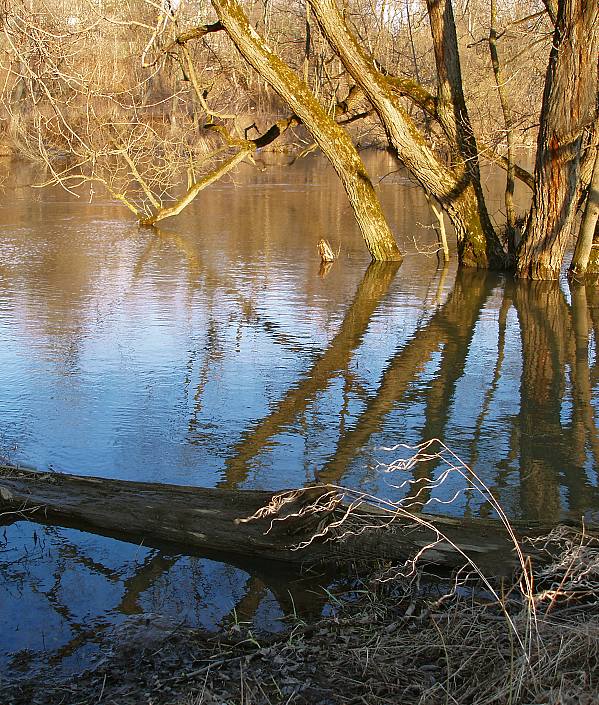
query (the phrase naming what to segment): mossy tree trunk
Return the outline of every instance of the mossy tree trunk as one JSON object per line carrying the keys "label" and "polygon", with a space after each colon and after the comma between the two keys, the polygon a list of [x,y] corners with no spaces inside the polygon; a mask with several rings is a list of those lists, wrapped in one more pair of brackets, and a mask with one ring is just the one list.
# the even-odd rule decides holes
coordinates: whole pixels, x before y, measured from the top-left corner
{"label": "mossy tree trunk", "polygon": [[243,57],[278,94],[301,120],[310,133],[341,179],[363,236],[373,260],[382,261],[402,260],[401,254],[385,218],[378,198],[362,161],[350,137],[323,108],[305,83],[274,53],[252,27],[237,0],[212,0],[212,4],[223,27]]}
{"label": "mossy tree trunk", "polygon": [[[438,98],[424,96],[425,90],[414,81],[397,83],[379,70],[371,56],[364,50],[347,24],[334,0],[309,0],[325,37],[348,71],[372,104],[399,159],[429,195],[435,198],[447,213],[456,231],[460,262],[464,265],[483,268],[505,266],[504,253],[487,213],[480,183],[477,146],[470,123],[463,94],[455,26],[450,2],[428,3],[439,78]],[[428,108],[428,113],[438,121],[447,137],[455,163],[450,167],[442,163],[428,145],[424,137],[400,101],[401,95],[406,95]]]}

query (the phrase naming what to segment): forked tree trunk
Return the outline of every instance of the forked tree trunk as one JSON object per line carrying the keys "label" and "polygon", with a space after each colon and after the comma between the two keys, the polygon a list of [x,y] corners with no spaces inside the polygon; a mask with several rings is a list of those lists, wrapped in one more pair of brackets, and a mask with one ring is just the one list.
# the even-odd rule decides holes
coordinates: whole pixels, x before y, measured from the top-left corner
{"label": "forked tree trunk", "polygon": [[342,181],[365,241],[373,260],[384,261],[401,260],[402,256],[387,223],[379,201],[363,163],[348,134],[328,115],[307,86],[295,73],[272,52],[266,43],[254,30],[237,0],[212,0],[213,6],[223,27],[242,56],[279,95],[302,121],[334,168]]}
{"label": "forked tree trunk", "polygon": [[593,121],[597,92],[597,53],[599,49],[598,8],[596,0],[559,0],[557,19],[546,77],[535,167],[535,186],[529,222],[517,254],[517,276],[538,279],[558,279],[566,248],[570,240],[576,205],[580,191],[580,158],[584,129]]}
{"label": "forked tree trunk", "polygon": [[469,123],[460,81],[458,90],[455,84],[459,76],[459,61],[452,13],[445,11],[450,4],[443,2],[441,22],[436,25],[438,43],[446,42],[453,32],[455,42],[448,44],[445,50],[448,54],[442,64],[444,74],[448,80],[440,82],[446,89],[439,104],[446,107],[439,115],[439,119],[458,156],[457,168],[453,170],[440,162],[428,146],[419,130],[402,105],[388,78],[379,71],[347,25],[335,0],[309,0],[325,37],[352,77],[365,93],[378,115],[392,145],[401,161],[428,194],[436,199],[447,213],[456,231],[459,257],[462,264],[478,268],[501,267],[505,265],[503,249],[497,238],[485,208],[479,181],[476,145]]}

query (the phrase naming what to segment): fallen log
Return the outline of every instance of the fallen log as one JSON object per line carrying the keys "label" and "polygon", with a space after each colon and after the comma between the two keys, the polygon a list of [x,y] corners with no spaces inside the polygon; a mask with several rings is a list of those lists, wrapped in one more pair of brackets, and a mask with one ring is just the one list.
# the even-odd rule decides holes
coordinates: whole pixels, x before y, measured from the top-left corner
{"label": "fallen log", "polygon": [[[24,519],[74,527],[148,546],[165,544],[178,546],[181,552],[220,552],[296,564],[307,563],[332,564],[358,560],[380,559],[398,562],[409,560],[428,546],[423,560],[450,569],[460,568],[469,556],[482,570],[492,570],[493,575],[504,574],[518,565],[513,538],[499,521],[456,518],[423,514],[396,518],[389,524],[389,515],[363,504],[349,515],[343,501],[329,502],[330,510],[317,512],[302,510],[320,498],[334,496],[338,489],[327,485],[316,485],[290,493],[275,522],[268,515],[245,521],[281,494],[266,491],[214,489],[128,481],[45,472],[0,466],[0,523]],[[517,537],[543,535],[550,528],[533,523],[518,527]],[[311,539],[329,527],[334,537],[337,524],[339,540]],[[299,551],[297,545],[308,544]]]}

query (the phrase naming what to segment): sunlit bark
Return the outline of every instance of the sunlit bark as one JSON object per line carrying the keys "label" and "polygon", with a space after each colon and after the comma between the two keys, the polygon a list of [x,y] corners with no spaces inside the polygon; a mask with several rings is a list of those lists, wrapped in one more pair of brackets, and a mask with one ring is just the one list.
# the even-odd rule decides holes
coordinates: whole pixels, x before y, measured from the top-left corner
{"label": "sunlit bark", "polygon": [[[425,190],[437,200],[448,214],[456,230],[460,263],[475,267],[499,267],[505,264],[501,245],[497,239],[487,214],[478,179],[476,144],[468,121],[463,94],[454,90],[454,83],[441,93],[437,110],[443,127],[454,143],[459,157],[458,168],[454,170],[441,163],[426,143],[425,139],[401,103],[390,82],[379,70],[348,27],[334,0],[309,0],[325,36],[353,78],[367,96],[377,113],[392,145],[401,161]],[[451,52],[451,46],[455,46],[455,53],[442,63],[454,82],[459,74],[459,62],[456,43],[450,46],[442,44],[455,30],[442,10],[443,19],[433,25],[440,32],[434,45],[439,47],[439,52]]]}
{"label": "sunlit bark", "polygon": [[390,230],[369,177],[353,143],[345,131],[328,115],[303,81],[277,56],[272,52],[264,41],[251,26],[241,7],[236,0],[213,0],[212,4],[225,30],[246,61],[257,70],[261,77],[269,83],[305,125],[341,179],[355,214],[356,219],[373,260],[385,261],[401,259],[401,254]]}
{"label": "sunlit bark", "polygon": [[[595,161],[587,196],[586,204],[573,257],[569,272],[576,277],[584,275],[591,264],[590,271],[596,274],[599,270],[596,265],[599,260],[599,242],[594,244],[595,236],[599,214],[599,149],[596,149]],[[594,246],[597,251],[591,259],[591,253]]]}
{"label": "sunlit bark", "polygon": [[597,56],[599,51],[598,4],[587,0],[560,0],[546,79],[537,148],[535,171],[535,187],[529,221],[517,254],[517,276],[538,279],[554,279],[558,277],[566,249],[570,240],[576,205],[581,188],[580,171],[580,159],[585,128],[591,125],[595,115],[597,88]]}

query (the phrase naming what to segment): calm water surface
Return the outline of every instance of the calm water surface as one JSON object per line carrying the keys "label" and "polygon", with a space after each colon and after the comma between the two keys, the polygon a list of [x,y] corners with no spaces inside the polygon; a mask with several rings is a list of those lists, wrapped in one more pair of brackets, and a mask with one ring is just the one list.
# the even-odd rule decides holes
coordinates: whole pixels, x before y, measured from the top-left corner
{"label": "calm water surface", "polygon": [[[276,489],[313,482],[314,476],[398,498],[411,491],[404,479],[438,479],[443,467],[435,462],[417,466],[412,475],[384,473],[384,466],[406,452],[388,447],[439,438],[477,471],[510,515],[554,521],[599,507],[597,484],[599,382],[597,352],[599,297],[595,289],[556,283],[516,283],[500,275],[439,268],[436,257],[423,254],[434,238],[427,203],[401,174],[390,174],[378,188],[406,258],[402,265],[371,265],[337,180],[317,159],[287,168],[275,164],[260,172],[243,165],[233,181],[209,189],[191,208],[160,231],[138,229],[122,208],[98,197],[90,203],[59,190],[30,190],[31,173],[7,170],[0,215],[0,462],[108,477],[203,486]],[[89,662],[104,635],[115,634],[132,615],[159,615],[171,626],[180,622],[215,627],[233,615],[276,629],[276,619],[292,609],[287,591],[289,584],[300,609],[306,589],[263,567],[233,565],[206,558],[174,555],[68,529],[18,522],[0,531],[0,672],[30,672],[45,663],[67,669]],[[423,495],[432,510],[486,517],[491,511],[488,499],[466,490],[457,474]],[[321,271],[315,245],[322,236],[328,238],[341,257],[328,271]],[[380,178],[394,168],[384,155],[368,156],[370,171]],[[312,600],[305,610],[322,609]]]}

